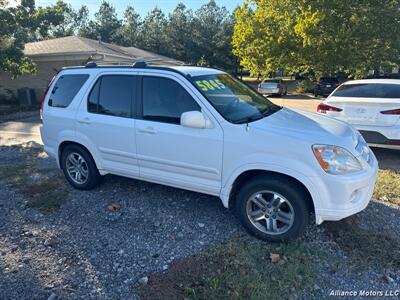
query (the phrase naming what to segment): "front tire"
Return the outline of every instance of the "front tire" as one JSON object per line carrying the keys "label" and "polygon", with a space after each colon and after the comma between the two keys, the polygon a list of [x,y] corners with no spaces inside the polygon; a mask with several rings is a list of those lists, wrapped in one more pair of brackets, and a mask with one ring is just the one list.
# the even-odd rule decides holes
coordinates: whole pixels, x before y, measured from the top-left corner
{"label": "front tire", "polygon": [[60,162],[64,175],[70,184],[75,188],[81,190],[89,190],[93,188],[98,185],[101,181],[101,176],[98,170],[92,157],[86,149],[77,145],[68,145],[63,150],[61,155]]}
{"label": "front tire", "polygon": [[277,177],[273,178],[265,176],[259,176],[246,183],[240,190],[236,198],[235,209],[236,213],[244,226],[251,234],[261,239],[274,242],[279,242],[298,238],[304,231],[309,221],[309,210],[305,201],[304,196],[300,190],[296,188],[292,181]]}

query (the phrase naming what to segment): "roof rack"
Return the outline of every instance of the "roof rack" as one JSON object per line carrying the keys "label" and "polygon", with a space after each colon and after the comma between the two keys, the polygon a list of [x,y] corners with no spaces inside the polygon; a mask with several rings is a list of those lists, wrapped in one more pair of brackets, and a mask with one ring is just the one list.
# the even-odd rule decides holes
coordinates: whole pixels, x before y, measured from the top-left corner
{"label": "roof rack", "polygon": [[96,68],[97,66],[96,62],[92,61],[90,61],[86,63],[85,67],[88,68]]}
{"label": "roof rack", "polygon": [[143,68],[147,67],[147,63],[144,61],[137,61],[131,66],[134,68]]}
{"label": "roof rack", "polygon": [[63,67],[62,70],[82,69],[89,68],[109,68],[107,69],[116,68],[120,69],[133,68],[146,68],[156,70],[163,70],[177,73],[189,79],[191,78],[190,74],[185,73],[177,69],[173,68],[169,66],[155,65],[149,65],[144,61],[140,60],[130,65],[97,65],[96,62],[92,61],[87,62],[85,66],[79,66]]}

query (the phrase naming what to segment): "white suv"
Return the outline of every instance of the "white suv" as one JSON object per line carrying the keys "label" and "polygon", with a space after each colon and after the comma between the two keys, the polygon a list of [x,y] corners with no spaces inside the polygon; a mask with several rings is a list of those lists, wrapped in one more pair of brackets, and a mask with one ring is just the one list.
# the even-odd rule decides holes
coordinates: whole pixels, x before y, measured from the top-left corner
{"label": "white suv", "polygon": [[344,122],[316,114],[297,111],[279,107],[228,74],[215,69],[185,66],[175,67],[146,66],[142,63],[133,66],[117,67],[99,67],[93,64],[83,67],[64,68],[53,80],[43,102],[41,135],[47,153],[55,157],[70,184],[78,189],[87,190],[96,186],[103,175],[110,173],[218,196],[225,207],[233,209],[247,229],[259,238],[274,241],[280,241],[298,237],[308,224],[310,213],[314,213],[317,225],[326,220],[338,220],[358,212],[366,207],[372,195],[378,167],[377,161],[361,136],[354,128]]}

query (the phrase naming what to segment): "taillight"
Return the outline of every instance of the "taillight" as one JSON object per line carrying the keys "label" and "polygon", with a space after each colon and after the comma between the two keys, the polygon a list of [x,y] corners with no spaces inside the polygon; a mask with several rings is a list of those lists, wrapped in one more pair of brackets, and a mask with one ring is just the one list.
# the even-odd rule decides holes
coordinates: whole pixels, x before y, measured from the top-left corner
{"label": "taillight", "polygon": [[400,115],[400,109],[393,109],[391,110],[381,111],[381,114],[388,115]]}
{"label": "taillight", "polygon": [[42,97],[40,104],[40,119],[42,119],[42,115],[43,109],[44,101],[46,97],[50,87],[55,79],[57,75],[54,75],[47,87]]}
{"label": "taillight", "polygon": [[317,112],[322,113],[326,113],[328,111],[338,112],[342,111],[342,109],[332,106],[322,103],[320,103],[317,108]]}

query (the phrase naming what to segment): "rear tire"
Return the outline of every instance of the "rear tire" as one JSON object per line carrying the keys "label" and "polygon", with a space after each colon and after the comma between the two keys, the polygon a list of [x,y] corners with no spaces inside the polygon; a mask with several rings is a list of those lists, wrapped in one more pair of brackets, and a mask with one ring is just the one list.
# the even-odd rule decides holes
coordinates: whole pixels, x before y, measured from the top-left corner
{"label": "rear tire", "polygon": [[75,188],[81,190],[89,190],[97,186],[101,182],[102,176],[100,175],[95,163],[92,157],[88,151],[82,147],[77,145],[67,145],[63,150],[61,154],[60,161],[61,167],[63,171],[64,175],[69,183]]}
{"label": "rear tire", "polygon": [[236,197],[235,207],[235,211],[240,220],[248,232],[260,239],[274,242],[278,242],[290,240],[298,238],[304,231],[309,222],[309,210],[302,191],[296,188],[292,181],[279,177],[259,176],[246,183],[239,191]]}

